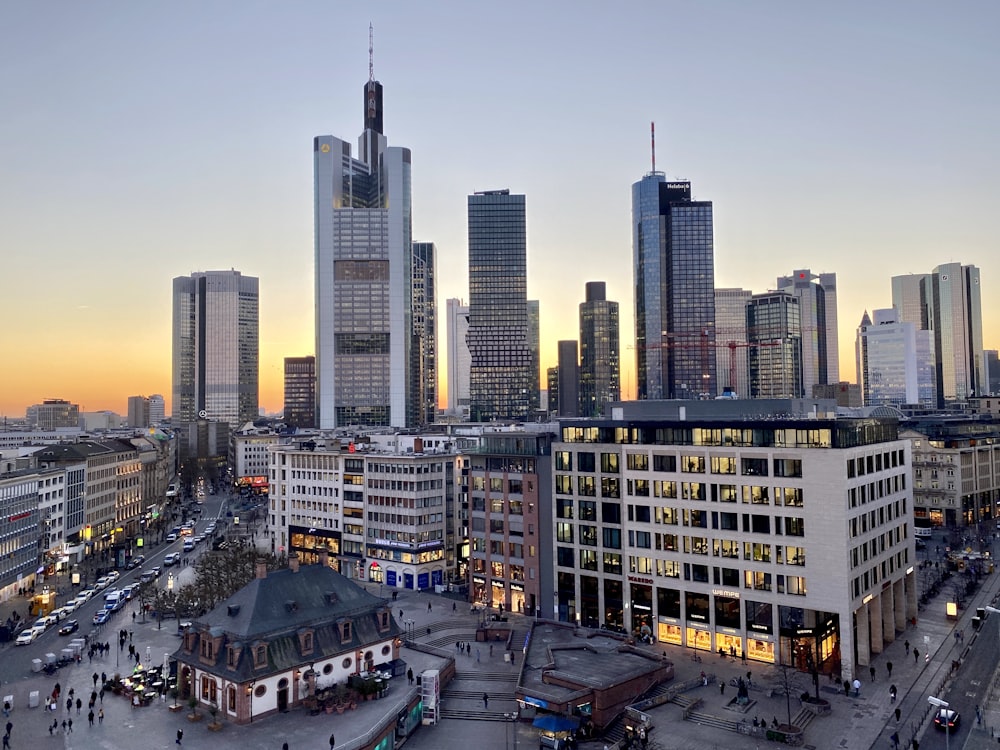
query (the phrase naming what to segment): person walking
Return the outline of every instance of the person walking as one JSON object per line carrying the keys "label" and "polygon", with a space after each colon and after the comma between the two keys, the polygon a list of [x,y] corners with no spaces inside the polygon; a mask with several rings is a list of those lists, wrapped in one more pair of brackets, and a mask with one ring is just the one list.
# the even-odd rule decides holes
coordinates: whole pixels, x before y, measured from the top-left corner
{"label": "person walking", "polygon": [[330,750],[332,750],[335,746],[335,737],[333,733],[332,732],[329,738],[329,746]]}
{"label": "person walking", "polygon": [[103,708],[100,708],[98,714],[98,724],[103,724],[104,714]]}
{"label": "person walking", "polygon": [[484,709],[488,709],[488,705],[489,697],[487,693],[484,693],[483,696]]}
{"label": "person walking", "polygon": [[853,682],[852,686],[854,690],[855,697],[860,697],[861,684],[860,680],[856,678]]}
{"label": "person walking", "polygon": [[907,656],[909,655],[910,651],[910,642],[907,640],[905,640],[904,643],[905,652]]}
{"label": "person walking", "polygon": [[66,721],[68,721],[68,733],[72,733],[73,729],[73,722],[72,718],[70,718]]}
{"label": "person walking", "polygon": [[917,648],[913,648],[913,652],[915,664],[918,663],[919,656],[919,652]]}
{"label": "person walking", "polygon": [[289,750],[289,747],[287,742],[283,742],[282,746],[282,750]]}
{"label": "person walking", "polygon": [[897,696],[897,689],[894,683],[893,685],[890,686],[890,695],[891,703],[895,703]]}
{"label": "person walking", "polygon": [[720,696],[724,695],[725,687],[725,683],[724,679],[720,679]]}
{"label": "person walking", "polygon": [[180,745],[182,744],[183,734],[183,730],[179,728],[176,732],[176,735],[175,744]]}
{"label": "person walking", "polygon": [[874,666],[871,666],[869,670],[870,672],[871,681],[874,682],[875,680],[876,674],[876,670]]}
{"label": "person walking", "polygon": [[893,663],[889,660],[886,664],[887,672],[889,677],[891,678]]}
{"label": "person walking", "polygon": [[897,723],[898,723],[901,717],[901,710],[898,706],[894,711],[895,719]]}
{"label": "person walking", "polygon": [[432,604],[429,600],[427,607],[427,611],[430,612],[432,611]]}
{"label": "person walking", "polygon": [[481,651],[479,647],[477,647],[476,652],[476,660],[479,664],[481,655]]}
{"label": "person walking", "polygon": [[95,671],[92,676],[92,679],[93,683],[95,689],[96,685],[99,678],[99,676]]}
{"label": "person walking", "polygon": [[88,718],[89,726],[92,727],[94,726],[95,715],[92,709],[88,713]]}
{"label": "person walking", "polygon": [[82,707],[82,699],[78,697],[76,700],[76,704],[77,714],[80,715]]}
{"label": "person walking", "polygon": [[3,750],[10,750],[10,734],[3,734],[2,746]]}

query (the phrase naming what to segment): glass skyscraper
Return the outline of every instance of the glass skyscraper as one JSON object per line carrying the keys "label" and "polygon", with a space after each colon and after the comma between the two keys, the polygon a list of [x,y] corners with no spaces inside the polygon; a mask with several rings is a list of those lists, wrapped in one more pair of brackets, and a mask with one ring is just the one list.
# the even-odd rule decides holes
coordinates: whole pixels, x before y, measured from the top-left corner
{"label": "glass skyscraper", "polygon": [[315,375],[315,356],[303,356],[301,357],[285,357],[284,362],[284,406],[283,421],[287,425],[299,428],[312,428],[316,427],[315,410],[315,394],[316,390]]}
{"label": "glass skyscraper", "polygon": [[737,397],[744,398],[749,397],[748,346],[746,319],[746,307],[752,296],[752,291],[739,288],[720,288],[715,290],[715,307],[717,343],[718,391],[717,396],[726,392],[735,393]]}
{"label": "glass skyscraper", "polygon": [[801,318],[803,396],[811,397],[813,386],[839,382],[839,348],[836,273],[813,274],[809,269],[794,270],[793,275],[777,278],[776,290],[790,293],[798,299]]}
{"label": "glass skyscraper", "polygon": [[619,306],[617,302],[606,300],[606,282],[586,282],[585,288],[586,298],[579,308],[580,328],[580,366],[579,385],[580,417],[602,416],[604,404],[620,400]]}
{"label": "glass skyscraper", "polygon": [[173,393],[172,418],[175,422],[193,422],[199,419],[228,423],[233,429],[258,418],[259,338],[259,296],[258,279],[232,270],[201,272],[173,279],[172,389]]}
{"label": "glass skyscraper", "polygon": [[435,421],[437,410],[437,344],[436,327],[437,323],[436,302],[436,248],[433,242],[414,242],[412,266],[413,286],[413,310],[414,342],[411,348],[411,362],[412,372],[410,381],[419,391],[413,399],[408,400],[408,407],[413,409],[414,413],[408,415],[407,422],[415,424],[427,424]]}
{"label": "glass skyscraper", "polygon": [[664,399],[712,397],[717,393],[716,377],[713,218],[711,201],[692,201],[690,181],[668,182],[663,173],[652,171],[632,186],[632,214],[638,399]]}
{"label": "glass skyscraper", "polygon": [[423,381],[414,362],[415,331],[413,321],[413,252],[411,218],[411,155],[409,149],[389,146],[382,130],[382,87],[372,78],[365,85],[365,128],[358,141],[358,159],[353,158],[350,144],[327,134],[314,138],[315,215],[316,372],[319,427],[326,429],[355,424],[407,427],[418,425],[426,405],[421,400]]}
{"label": "glass skyscraper", "polygon": [[[524,195],[511,195],[508,189],[475,193],[468,197],[469,269],[469,324],[467,339],[471,362],[470,373],[470,417],[472,421],[524,420],[529,416],[532,358],[529,337],[528,310],[526,291],[526,215]],[[537,370],[533,376],[537,385]]]}
{"label": "glass skyscraper", "polygon": [[749,350],[750,398],[802,398],[802,357],[800,305],[797,297],[785,292],[770,292],[752,296],[747,306],[747,323]]}

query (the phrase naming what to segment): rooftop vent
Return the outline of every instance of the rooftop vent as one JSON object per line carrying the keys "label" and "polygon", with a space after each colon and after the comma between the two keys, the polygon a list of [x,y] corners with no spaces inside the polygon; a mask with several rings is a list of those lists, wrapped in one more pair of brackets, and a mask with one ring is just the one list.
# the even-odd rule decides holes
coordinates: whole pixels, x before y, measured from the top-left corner
{"label": "rooftop vent", "polygon": [[329,591],[324,594],[324,598],[327,604],[333,605],[338,603],[338,597],[336,593],[332,591]]}
{"label": "rooftop vent", "polygon": [[287,612],[292,613],[297,611],[298,607],[297,602],[293,600],[285,601],[285,608]]}
{"label": "rooftop vent", "polygon": [[227,605],[227,615],[230,617],[234,617],[238,615],[240,611],[240,605]]}

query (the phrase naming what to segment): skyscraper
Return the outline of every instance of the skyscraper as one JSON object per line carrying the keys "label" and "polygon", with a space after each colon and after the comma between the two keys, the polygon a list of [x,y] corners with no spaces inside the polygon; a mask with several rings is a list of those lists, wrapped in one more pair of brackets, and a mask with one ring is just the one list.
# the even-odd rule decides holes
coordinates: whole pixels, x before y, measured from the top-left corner
{"label": "skyscraper", "polygon": [[889,405],[899,407],[909,404],[921,404],[929,407],[935,405],[934,392],[933,369],[926,366],[920,368],[918,358],[918,336],[922,336],[925,341],[929,339],[927,331],[920,331],[914,322],[897,320],[896,308],[874,310],[872,317],[865,313],[857,331],[856,349],[858,381],[865,406]]}
{"label": "skyscraper", "polygon": [[532,358],[530,347],[526,290],[526,216],[524,195],[512,195],[506,189],[476,193],[468,197],[469,269],[470,290],[468,344],[471,358],[470,377],[470,410],[472,421],[525,420],[529,414]]}
{"label": "skyscraper", "polygon": [[470,394],[470,378],[471,360],[467,340],[469,321],[469,309],[460,299],[453,298],[446,300],[447,378],[447,413],[465,419],[469,418]]}
{"label": "skyscraper", "polygon": [[129,427],[136,428],[142,428],[147,427],[151,424],[150,415],[150,404],[149,399],[144,396],[129,396],[127,402],[127,423]]}
{"label": "skyscraper", "polygon": [[814,385],[835,383],[839,381],[839,360],[837,314],[837,289],[835,273],[814,274],[808,269],[797,269],[792,275],[777,278],[777,290],[790,293],[798,299],[801,319],[802,353],[802,384],[804,397],[811,396]]}
{"label": "skyscraper", "polygon": [[585,284],[585,301],[579,305],[580,331],[580,358],[579,387],[580,417],[602,416],[604,404],[620,400],[619,306],[617,302],[606,300],[606,283],[594,281]]}
{"label": "skyscraper", "polygon": [[965,266],[959,263],[949,263],[938,266],[929,274],[916,274],[892,278],[893,305],[900,313],[902,320],[917,323],[920,327],[933,332],[933,352],[936,374],[936,391],[938,406],[964,401],[971,396],[981,394],[987,387],[983,354],[980,272],[976,266]]}
{"label": "skyscraper", "polygon": [[769,292],[752,296],[747,306],[748,351],[750,390],[750,398],[802,398],[802,365],[799,299],[787,292]]}
{"label": "skyscraper", "polygon": [[[436,248],[433,242],[414,242],[412,267],[413,289],[413,315],[414,341],[411,351],[412,372],[411,380],[417,393],[412,400],[413,413],[407,416],[408,422],[423,425],[435,422],[437,410],[437,397],[436,274]],[[412,402],[408,401],[408,411]]]}
{"label": "skyscraper", "polygon": [[358,159],[353,158],[350,144],[327,134],[314,138],[316,359],[319,426],[325,429],[354,424],[414,427],[422,413],[421,384],[411,357],[414,346],[411,203],[411,155],[409,149],[389,146],[383,131],[382,86],[375,79],[370,65],[368,82],[364,85],[365,127],[358,141]]}
{"label": "skyscraper", "polygon": [[259,284],[257,278],[246,276],[235,270],[199,272],[173,279],[173,387],[172,417],[174,421],[187,423],[202,419],[227,423],[233,428],[258,418],[259,335]]}
{"label": "skyscraper", "polygon": [[746,315],[746,308],[752,296],[752,291],[739,288],[720,288],[715,290],[715,311],[717,346],[718,389],[717,396],[727,391],[743,398],[749,397],[748,345]]}
{"label": "skyscraper", "polygon": [[316,426],[316,401],[315,356],[302,356],[300,357],[285,357],[284,362],[284,404],[283,421],[288,425],[298,428],[312,428]]}
{"label": "skyscraper", "polygon": [[541,362],[540,325],[540,300],[527,300],[528,346],[531,358],[528,392],[529,407],[529,413],[535,413],[540,407],[540,366]]}
{"label": "skyscraper", "polygon": [[711,201],[692,201],[690,181],[667,181],[664,174],[653,170],[632,186],[632,214],[638,399],[698,398],[702,394],[716,394],[713,215]]}
{"label": "skyscraper", "polygon": [[558,366],[558,392],[559,398],[558,411],[559,417],[579,417],[579,376],[578,343],[574,340],[562,340],[557,342]]}
{"label": "skyscraper", "polygon": [[154,394],[149,397],[149,417],[151,425],[159,425],[165,421],[165,402],[162,394]]}

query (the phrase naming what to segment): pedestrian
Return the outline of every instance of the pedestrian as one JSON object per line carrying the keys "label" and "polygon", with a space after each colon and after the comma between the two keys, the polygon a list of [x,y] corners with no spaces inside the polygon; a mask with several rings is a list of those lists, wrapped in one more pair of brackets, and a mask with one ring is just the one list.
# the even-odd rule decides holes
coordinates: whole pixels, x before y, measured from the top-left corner
{"label": "pedestrian", "polygon": [[72,734],[73,728],[73,722],[72,718],[70,718],[66,721],[68,721],[68,732]]}
{"label": "pedestrian", "polygon": [[981,725],[982,723],[982,713],[981,709],[979,705],[976,705],[975,710],[976,715],[977,719],[977,724]]}
{"label": "pedestrian", "polygon": [[853,682],[853,686],[855,698],[860,696],[861,684],[860,680],[856,678]]}
{"label": "pedestrian", "polygon": [[908,656],[910,652],[910,644],[908,640],[904,640],[904,646],[907,657]]}
{"label": "pedestrian", "polygon": [[176,735],[175,744],[180,745],[182,744],[183,734],[183,730],[179,728],[176,732]]}
{"label": "pedestrian", "polygon": [[429,600],[427,607],[428,612],[431,612],[432,610],[432,604]]}
{"label": "pedestrian", "polygon": [[892,703],[895,703],[897,696],[897,689],[894,684],[890,686],[890,698]]}
{"label": "pedestrian", "polygon": [[724,679],[720,679],[720,695],[724,695],[725,687],[725,683]]}
{"label": "pedestrian", "polygon": [[849,696],[850,692],[850,683],[847,679],[843,681],[843,685],[845,692],[845,696]]}
{"label": "pedestrian", "polygon": [[134,610],[132,613],[132,619],[133,623],[135,622],[136,618],[136,613]]}
{"label": "pedestrian", "polygon": [[94,710],[90,710],[88,714],[88,718],[89,726],[92,727],[94,726],[95,715],[93,711]]}
{"label": "pedestrian", "polygon": [[77,714],[80,715],[82,706],[82,699],[77,697],[76,702]]}
{"label": "pedestrian", "polygon": [[456,641],[456,651],[461,651],[461,643],[460,641]]}
{"label": "pedestrian", "polygon": [[893,665],[891,661],[888,661],[886,665],[888,676],[891,678],[892,671]]}
{"label": "pedestrian", "polygon": [[102,688],[99,694],[100,703],[103,705],[103,698],[105,694],[105,690],[102,686]]}
{"label": "pedestrian", "polygon": [[918,649],[914,648],[913,647],[913,652],[915,664],[918,662],[919,657],[919,653]]}
{"label": "pedestrian", "polygon": [[870,670],[871,681],[874,682],[876,674],[876,670],[874,666],[871,666],[869,672]]}
{"label": "pedestrian", "polygon": [[898,706],[894,711],[895,719],[897,723],[898,723],[901,717],[901,710]]}
{"label": "pedestrian", "polygon": [[404,613],[402,609],[399,610],[399,615],[400,619],[402,619]]}
{"label": "pedestrian", "polygon": [[71,698],[67,698],[66,703],[66,707],[67,713],[71,713],[72,707],[73,702]]}
{"label": "pedestrian", "polygon": [[284,742],[282,746],[282,750],[288,750],[289,747],[287,742]]}
{"label": "pedestrian", "polygon": [[329,746],[331,750],[334,748],[335,744],[335,737],[333,733],[332,732],[329,738]]}
{"label": "pedestrian", "polygon": [[12,731],[13,725],[11,721],[6,722],[6,735],[10,735]]}
{"label": "pedestrian", "polygon": [[478,664],[480,661],[481,652],[479,647],[477,647],[476,652],[476,660]]}
{"label": "pedestrian", "polygon": [[95,688],[99,677],[97,673],[95,671],[92,676],[93,684]]}
{"label": "pedestrian", "polygon": [[9,734],[5,734],[3,737],[2,746],[4,750],[9,750],[10,746],[9,741]]}
{"label": "pedestrian", "polygon": [[747,685],[748,687],[752,687],[752,683],[751,678],[752,673],[749,669],[746,674],[746,679]]}
{"label": "pedestrian", "polygon": [[484,693],[483,696],[484,709],[488,709],[488,705],[489,697],[487,693]]}
{"label": "pedestrian", "polygon": [[453,612],[457,611],[457,603],[455,602],[453,602]]}
{"label": "pedestrian", "polygon": [[409,668],[407,672],[408,684],[412,685],[414,681],[414,674],[412,668]]}
{"label": "pedestrian", "polygon": [[104,714],[103,708],[100,708],[98,714],[98,724],[103,724]]}
{"label": "pedestrian", "polygon": [[489,656],[492,657],[493,655],[493,644],[491,643],[489,647]]}
{"label": "pedestrian", "polygon": [[102,671],[101,676],[101,682],[102,686],[107,683],[107,678],[106,673]]}
{"label": "pedestrian", "polygon": [[742,664],[746,665],[747,663],[745,650],[741,650],[741,656]]}
{"label": "pedestrian", "polygon": [[894,732],[890,737],[890,741],[892,742],[894,750],[898,750],[899,746],[899,738],[898,733]]}

